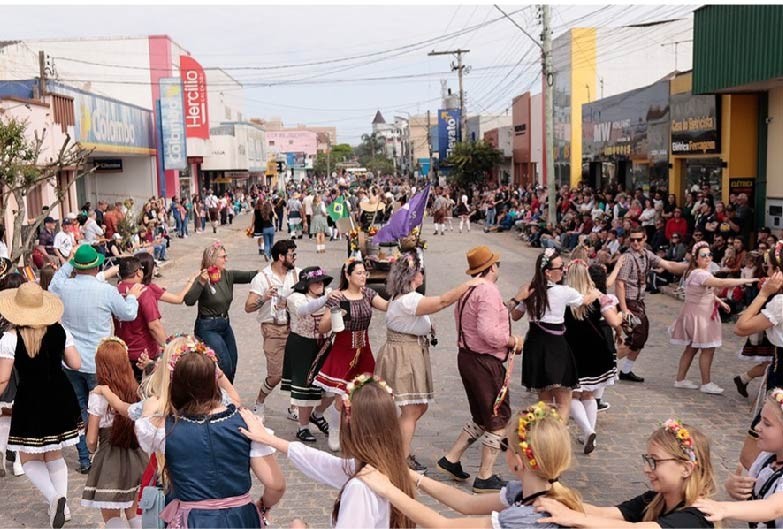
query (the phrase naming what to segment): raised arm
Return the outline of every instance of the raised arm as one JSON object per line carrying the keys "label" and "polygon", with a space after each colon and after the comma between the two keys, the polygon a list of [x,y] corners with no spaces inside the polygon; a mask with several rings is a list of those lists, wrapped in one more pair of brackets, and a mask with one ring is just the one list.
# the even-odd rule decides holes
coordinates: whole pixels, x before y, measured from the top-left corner
{"label": "raised arm", "polygon": [[[749,336],[766,330],[780,322],[772,321],[760,312],[770,296],[777,294],[783,284],[783,273],[777,271],[773,276],[769,277],[762,286],[759,293],[750,305],[741,314],[735,325],[734,331],[737,336]],[[778,305],[775,298],[772,303]]]}
{"label": "raised arm", "polygon": [[474,278],[458,286],[439,296],[433,296],[421,298],[416,307],[416,315],[420,316],[432,314],[444,309],[456,302],[471,288],[487,282],[484,278]]}

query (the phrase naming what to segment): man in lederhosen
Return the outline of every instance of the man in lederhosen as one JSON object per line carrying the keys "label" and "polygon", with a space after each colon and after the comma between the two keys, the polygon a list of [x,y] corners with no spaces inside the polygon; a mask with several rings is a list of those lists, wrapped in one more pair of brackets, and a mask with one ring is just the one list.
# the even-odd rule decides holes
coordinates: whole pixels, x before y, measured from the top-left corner
{"label": "man in lederhosen", "polygon": [[620,380],[635,382],[644,382],[644,378],[636,375],[632,370],[634,364],[646,342],[649,334],[649,323],[646,313],[644,297],[645,293],[647,275],[651,270],[661,268],[675,275],[680,275],[687,270],[688,263],[676,263],[662,259],[645,247],[646,236],[643,227],[636,227],[630,230],[630,250],[624,259],[623,264],[615,283],[615,293],[618,298],[624,321],[629,321],[631,314],[640,320],[632,329],[626,338],[624,344],[618,351],[618,358],[623,358],[619,376]]}
{"label": "man in lederhosen", "polygon": [[464,425],[458,438],[447,454],[438,461],[438,468],[462,482],[471,476],[462,469],[460,460],[466,449],[480,438],[483,445],[480,467],[472,488],[476,493],[495,492],[507,484],[493,470],[494,463],[500,450],[505,428],[511,416],[508,393],[496,407],[496,400],[508,386],[505,362],[511,354],[518,354],[522,347],[523,337],[511,335],[509,314],[496,283],[499,275],[500,255],[493,253],[487,246],[480,246],[470,250],[467,255],[469,269],[465,272],[473,277],[484,277],[487,283],[469,289],[455,306],[455,316],[458,338],[458,368],[466,393],[472,418]]}

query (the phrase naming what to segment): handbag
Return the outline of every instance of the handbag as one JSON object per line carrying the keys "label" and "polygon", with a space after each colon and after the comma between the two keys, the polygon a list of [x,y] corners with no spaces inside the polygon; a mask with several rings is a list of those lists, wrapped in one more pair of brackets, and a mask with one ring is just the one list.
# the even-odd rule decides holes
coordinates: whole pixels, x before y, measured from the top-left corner
{"label": "handbag", "polygon": [[[147,485],[142,487],[140,499],[138,503],[138,507],[141,512],[142,529],[164,529],[165,525],[160,515],[165,506],[165,494],[162,486],[157,485],[157,472],[153,471],[150,479]],[[149,465],[157,466],[156,458],[150,458]]]}

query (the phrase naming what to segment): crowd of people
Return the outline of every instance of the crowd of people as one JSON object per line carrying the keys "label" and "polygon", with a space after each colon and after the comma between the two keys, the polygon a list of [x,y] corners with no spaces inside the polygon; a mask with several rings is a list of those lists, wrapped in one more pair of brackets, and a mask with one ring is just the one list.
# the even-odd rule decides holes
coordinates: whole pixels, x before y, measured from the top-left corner
{"label": "crowd of people", "polygon": [[[320,254],[326,250],[326,238],[342,240],[333,206],[339,203],[359,226],[378,228],[417,188],[401,178],[349,186],[347,182],[305,182],[282,197],[258,187],[224,200],[208,190],[203,201],[145,202],[131,236],[150,232],[152,239],[114,252],[109,243],[129,228],[122,205],[98,207],[61,223],[45,222],[37,249],[52,272],[46,280],[29,281],[5,258],[0,265],[0,453],[15,453],[14,474],[24,474],[48,502],[51,527],[62,527],[70,518],[64,449],[76,445],[81,472],[88,475],[80,504],[99,510],[107,527],[263,527],[287,489],[277,452],[311,479],[337,489],[331,521],[333,527],[609,527],[633,522],[663,527],[709,527],[725,518],[774,524],[783,518],[783,475],[777,462],[783,455],[783,369],[777,355],[783,344],[783,242],[751,227],[746,198],[739,194],[725,210],[705,188],[678,207],[673,196],[615,193],[563,188],[558,193],[558,227],[547,226],[544,191],[531,188],[434,188],[428,204],[436,235],[452,229],[455,216],[462,231],[481,221],[485,231],[518,230],[532,247],[541,248],[529,277],[510,298],[498,289],[502,256],[485,244],[467,251],[466,280],[439,295],[422,295],[423,264],[417,252],[405,252],[391,264],[384,298],[368,287],[366,263],[356,255],[347,259],[334,279],[320,266],[297,267],[297,247],[306,232]],[[670,343],[685,347],[672,385],[713,395],[724,391],[711,378],[712,357],[722,341],[721,311],[739,313],[734,332],[748,339],[740,353],[756,364],[734,382],[745,397],[750,379],[764,377],[760,410],[752,424],[736,472],[725,485],[732,498],[750,502],[718,502],[708,436],[689,424],[669,418],[650,434],[642,464],[652,490],[614,506],[591,506],[561,480],[574,461],[568,421],[573,418],[585,456],[596,450],[598,411],[609,407],[603,393],[617,382],[644,383],[633,368],[650,335],[644,297],[665,282],[681,285],[685,303],[670,327]],[[460,460],[471,445],[481,445],[481,462],[469,493],[430,478],[411,448],[417,429],[436,393],[429,349],[438,343],[431,315],[453,306],[458,371],[467,399],[466,421],[454,443],[435,464],[456,482],[470,479]],[[243,211],[252,211],[246,234],[255,238],[266,265],[260,270],[230,269],[226,246],[216,240],[203,249],[201,262],[179,294],[155,284],[154,269],[172,235],[186,237],[191,213],[197,230],[220,227],[222,210],[228,223]],[[250,284],[243,310],[256,314],[267,371],[254,402],[242,402],[233,385],[240,355],[229,315],[237,284]],[[297,424],[295,432],[273,432],[264,426],[269,397],[278,387],[291,395],[285,414]],[[159,308],[159,302],[196,306],[193,333],[167,333]],[[537,395],[538,403],[514,414],[509,403],[514,362],[521,362],[521,387]],[[384,316],[386,336],[375,354],[367,332],[374,317]],[[424,492],[466,518],[446,518],[415,498]],[[758,251],[758,256],[734,271],[717,264],[732,248],[734,262]],[[496,458],[504,451],[511,482],[495,471]],[[701,381],[691,383],[686,374],[698,354]],[[512,335],[511,322],[528,317],[527,334]],[[254,476],[264,487],[260,499],[249,496]],[[311,446],[324,434],[332,455]],[[289,236],[274,239],[287,223]]]}

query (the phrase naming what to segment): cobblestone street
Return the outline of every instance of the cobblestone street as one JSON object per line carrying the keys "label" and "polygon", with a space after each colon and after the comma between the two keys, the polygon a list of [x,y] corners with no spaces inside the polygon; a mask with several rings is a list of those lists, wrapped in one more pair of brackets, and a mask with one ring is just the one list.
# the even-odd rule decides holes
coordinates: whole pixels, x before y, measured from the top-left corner
{"label": "cobblestone street", "polygon": [[[647,297],[651,324],[651,338],[633,371],[647,379],[643,384],[622,383],[606,391],[605,399],[611,403],[611,409],[599,415],[597,449],[589,457],[576,450],[572,469],[562,480],[582,493],[587,501],[608,506],[641,493],[646,487],[639,454],[645,451],[645,438],[660,420],[675,416],[700,427],[711,438],[713,461],[719,483],[720,497],[725,498],[722,483],[733,469],[750,419],[750,402],[736,394],[731,377],[750,367],[735,357],[740,341],[724,324],[724,345],[715,356],[713,380],[727,391],[717,396],[672,387],[681,348],[669,345],[666,329],[678,313],[681,302],[662,294]],[[468,416],[467,405],[456,364],[455,332],[451,308],[433,317],[440,341],[432,354],[436,401],[421,421],[413,445],[419,461],[430,468],[428,475],[441,480],[434,463],[445,453]],[[505,299],[516,292],[520,284],[530,279],[537,250],[530,249],[511,234],[485,234],[478,228],[469,233],[448,232],[445,236],[433,236],[428,218],[424,233],[430,244],[426,253],[427,294],[439,294],[465,280],[465,250],[479,244],[487,244],[502,254],[500,287]],[[226,243],[230,269],[250,270],[265,266],[254,242],[243,235],[250,217],[241,215],[233,226],[221,227],[216,237],[209,233],[171,242],[170,260],[157,283],[178,292],[188,276],[198,269],[202,249],[218,237]],[[287,492],[279,505],[271,511],[274,525],[285,527],[295,515],[307,520],[312,527],[328,527],[336,491],[310,481],[280,458],[287,482]],[[235,384],[245,404],[251,406],[265,373],[260,331],[254,317],[243,311],[249,285],[238,285],[231,311],[232,325],[237,336],[240,360]],[[45,527],[48,521],[45,502],[25,477],[15,478],[10,474],[0,480],[0,527]],[[99,510],[82,508],[79,501],[86,478],[77,472],[76,449],[70,448],[65,453],[69,469],[69,504],[74,519],[66,527],[97,527],[102,525]],[[318,263],[334,273],[345,256],[345,242],[329,242],[326,254],[315,255],[315,242],[305,238],[299,242],[297,265],[302,267]],[[288,398],[277,390],[267,402],[267,425],[283,437],[294,439],[295,425],[284,417]],[[193,331],[195,308],[165,305],[163,321],[167,334]],[[511,390],[512,409],[533,402],[533,396],[520,390],[521,362],[516,362]],[[378,351],[386,334],[382,314],[376,313],[371,330],[372,349]],[[480,453],[475,447],[469,450],[463,463],[465,471],[476,474]],[[526,332],[527,319],[514,324],[514,333]],[[502,457],[495,468],[505,477],[509,477]],[[319,433],[318,448],[327,450],[324,436]],[[690,374],[692,379],[698,378],[695,364]],[[256,485],[252,495],[260,493]]]}

